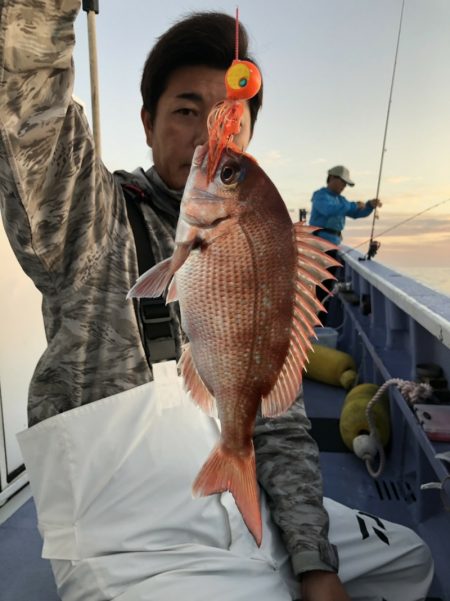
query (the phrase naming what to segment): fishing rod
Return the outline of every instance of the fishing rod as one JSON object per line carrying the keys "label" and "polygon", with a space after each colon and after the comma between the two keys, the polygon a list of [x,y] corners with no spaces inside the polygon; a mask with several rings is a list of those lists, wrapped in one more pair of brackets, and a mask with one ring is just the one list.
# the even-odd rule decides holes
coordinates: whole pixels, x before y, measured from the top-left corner
{"label": "fishing rod", "polygon": [[[384,159],[384,155],[386,151],[386,143],[388,127],[395,77],[397,62],[400,41],[403,18],[405,2],[405,0],[403,0],[402,3],[400,19],[397,40],[390,90],[383,140],[378,180],[376,194],[375,198],[379,199],[379,196]],[[375,221],[378,217],[377,207],[375,208],[373,214],[372,225],[369,243],[369,248],[366,257],[360,260],[370,260],[374,257],[381,244],[373,239],[375,226]]]}
{"label": "fishing rod", "polygon": [[87,13],[88,33],[89,48],[90,70],[91,97],[93,132],[95,147],[97,155],[100,158],[101,152],[100,117],[99,98],[98,69],[96,35],[96,16],[99,12],[99,0],[83,0],[82,8]]}
{"label": "fishing rod", "polygon": [[[450,201],[450,198],[446,198],[448,199],[443,200],[405,219],[382,231],[378,236],[379,237],[387,233],[396,229],[406,223],[427,212]],[[366,240],[355,246],[342,254],[346,254],[352,250],[356,249],[368,242],[368,240]]]}

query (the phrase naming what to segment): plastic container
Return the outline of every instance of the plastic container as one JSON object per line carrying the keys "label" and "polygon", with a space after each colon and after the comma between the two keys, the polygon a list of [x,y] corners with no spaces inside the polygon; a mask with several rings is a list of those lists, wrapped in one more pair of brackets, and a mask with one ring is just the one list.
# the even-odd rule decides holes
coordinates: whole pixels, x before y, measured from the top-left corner
{"label": "plastic container", "polygon": [[318,339],[312,342],[331,348],[336,349],[337,345],[338,332],[336,329],[328,327],[316,327],[314,329]]}

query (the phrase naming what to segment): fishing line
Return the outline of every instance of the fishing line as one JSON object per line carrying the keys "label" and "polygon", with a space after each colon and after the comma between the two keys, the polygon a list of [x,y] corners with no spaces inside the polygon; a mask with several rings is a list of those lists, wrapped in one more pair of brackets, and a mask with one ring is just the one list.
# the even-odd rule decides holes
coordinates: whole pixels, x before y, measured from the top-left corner
{"label": "fishing line", "polygon": [[[382,231],[378,236],[379,237],[387,233],[396,229],[406,223],[427,212],[435,208],[448,202],[450,202],[450,198],[446,198],[448,199],[443,200],[405,219]],[[346,254],[352,250],[360,247],[368,242],[368,240],[363,241],[363,242],[341,254]]]}
{"label": "fishing line", "polygon": [[235,60],[239,60],[239,8],[237,5],[236,9],[235,24]]}
{"label": "fishing line", "polygon": [[[386,151],[386,143],[388,127],[395,77],[397,62],[400,41],[403,18],[405,2],[405,0],[403,0],[402,5],[399,25],[396,48],[389,96],[386,120],[382,145],[382,149],[376,194],[375,198],[378,200],[379,196],[384,159],[384,155]],[[379,247],[379,244],[373,240],[375,225],[375,221],[378,217],[378,212],[376,207],[373,212],[372,226],[369,243],[369,247],[366,258],[368,261],[375,255]]]}

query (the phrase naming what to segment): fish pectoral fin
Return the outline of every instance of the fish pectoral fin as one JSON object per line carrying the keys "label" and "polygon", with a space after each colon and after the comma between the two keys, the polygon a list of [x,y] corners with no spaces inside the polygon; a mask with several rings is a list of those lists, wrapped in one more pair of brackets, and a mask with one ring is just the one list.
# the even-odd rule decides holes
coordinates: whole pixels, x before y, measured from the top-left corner
{"label": "fish pectoral fin", "polygon": [[166,304],[177,301],[178,300],[178,296],[175,279],[173,277],[169,285],[166,298]]}
{"label": "fish pectoral fin", "polygon": [[171,269],[173,274],[182,266],[187,259],[193,247],[197,242],[197,236],[188,242],[182,243],[177,244],[174,252],[171,258]]}
{"label": "fish pectoral fin", "polygon": [[230,491],[234,498],[237,506],[248,529],[254,538],[257,545],[260,546],[262,538],[262,527],[259,498],[259,491],[256,476],[255,454],[252,444],[247,455],[237,455],[226,449],[219,443],[213,450],[197,476],[192,488],[194,497],[205,496]]}
{"label": "fish pectoral fin", "polygon": [[193,402],[197,405],[208,415],[213,417],[217,417],[217,411],[216,402],[214,397],[209,390],[198,372],[194,362],[189,343],[185,348],[179,361],[179,365],[186,389],[190,392]]}
{"label": "fish pectoral fin", "polygon": [[171,263],[172,259],[169,258],[162,261],[154,266],[139,277],[134,285],[127,294],[127,299],[132,298],[155,298],[163,295],[174,273],[171,268]]}
{"label": "fish pectoral fin", "polygon": [[[177,245],[173,254],[171,257],[160,262],[141,275],[127,294],[127,298],[155,298],[163,295],[172,280],[173,276],[184,263],[188,257],[192,247],[195,243],[195,239],[189,242]],[[171,302],[177,299],[176,288],[165,302]]]}

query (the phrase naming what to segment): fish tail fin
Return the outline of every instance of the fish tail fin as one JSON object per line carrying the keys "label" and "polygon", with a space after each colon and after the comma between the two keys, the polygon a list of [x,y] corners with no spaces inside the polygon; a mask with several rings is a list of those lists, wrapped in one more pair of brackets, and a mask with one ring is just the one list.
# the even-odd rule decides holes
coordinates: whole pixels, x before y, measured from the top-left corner
{"label": "fish tail fin", "polygon": [[262,528],[259,498],[259,491],[256,476],[255,454],[253,444],[247,455],[243,456],[232,453],[219,444],[213,450],[197,476],[192,488],[194,497],[205,496],[226,491],[230,491],[247,527],[254,538],[259,547],[262,539]]}

